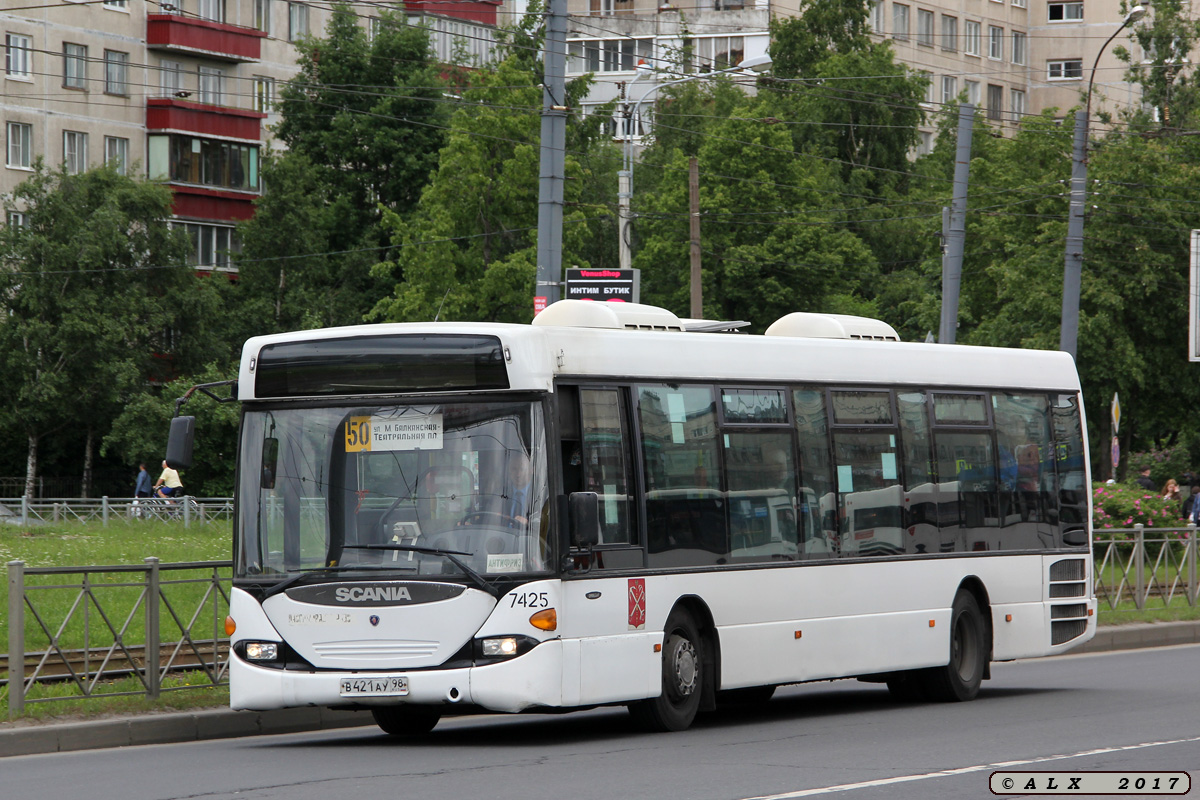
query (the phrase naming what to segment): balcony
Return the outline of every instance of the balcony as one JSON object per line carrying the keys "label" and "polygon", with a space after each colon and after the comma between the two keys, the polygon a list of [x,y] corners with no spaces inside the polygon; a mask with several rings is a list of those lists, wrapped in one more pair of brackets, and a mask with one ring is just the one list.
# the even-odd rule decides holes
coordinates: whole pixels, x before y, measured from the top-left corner
{"label": "balcony", "polygon": [[174,131],[258,143],[261,139],[261,124],[266,114],[249,110],[197,103],[181,99],[169,98],[148,98],[146,124],[149,132],[164,131]]}
{"label": "balcony", "polygon": [[182,54],[196,55],[235,63],[259,61],[261,55],[261,44],[267,33],[255,29],[172,14],[147,14],[147,45],[149,49]]}

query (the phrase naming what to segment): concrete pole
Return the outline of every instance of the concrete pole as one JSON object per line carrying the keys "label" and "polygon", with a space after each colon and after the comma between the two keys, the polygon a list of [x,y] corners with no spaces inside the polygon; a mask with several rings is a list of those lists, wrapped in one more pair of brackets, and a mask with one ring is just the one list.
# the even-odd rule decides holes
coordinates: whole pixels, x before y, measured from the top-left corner
{"label": "concrete pole", "polygon": [[689,158],[689,225],[690,247],[690,316],[694,319],[703,319],[702,300],[701,253],[700,245],[699,186],[698,159],[693,156]]}
{"label": "concrete pole", "polygon": [[1076,111],[1073,147],[1069,209],[1064,271],[1060,336],[1060,350],[1069,353],[1074,358],[1077,353],[1081,277],[1083,258],[1083,239],[1087,176],[1086,142],[1089,121],[1087,111]]}
{"label": "concrete pole", "polygon": [[965,220],[969,183],[969,171],[975,107],[968,103],[960,106],[959,113],[951,211],[945,253],[943,258],[942,305],[938,343],[951,344],[955,343],[963,258],[965,247]]}
{"label": "concrete pole", "polygon": [[565,93],[565,75],[567,20],[567,0],[548,0],[544,52],[544,74],[540,156],[536,298],[544,298],[547,305],[559,300],[559,286],[562,276],[562,236],[565,169],[565,140],[567,111]]}
{"label": "concrete pole", "polygon": [[618,172],[619,189],[618,193],[619,205],[619,269],[624,270],[631,269],[631,218],[630,211],[631,189],[631,175],[629,171],[623,169]]}

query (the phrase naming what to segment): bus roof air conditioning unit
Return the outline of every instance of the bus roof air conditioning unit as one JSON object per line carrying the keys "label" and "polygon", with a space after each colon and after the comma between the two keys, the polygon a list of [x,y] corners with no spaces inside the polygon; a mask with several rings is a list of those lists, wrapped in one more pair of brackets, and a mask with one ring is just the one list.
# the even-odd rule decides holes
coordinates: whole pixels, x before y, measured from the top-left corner
{"label": "bus roof air conditioning unit", "polygon": [[534,318],[532,324],[540,326],[624,329],[666,331],[684,331],[684,326],[676,315],[662,308],[640,304],[566,299],[556,302],[548,306]]}
{"label": "bus roof air conditioning unit", "polygon": [[898,334],[891,326],[884,322],[875,319],[850,315],[797,312],[786,315],[775,322],[764,332],[769,336],[870,340],[879,341],[900,341]]}

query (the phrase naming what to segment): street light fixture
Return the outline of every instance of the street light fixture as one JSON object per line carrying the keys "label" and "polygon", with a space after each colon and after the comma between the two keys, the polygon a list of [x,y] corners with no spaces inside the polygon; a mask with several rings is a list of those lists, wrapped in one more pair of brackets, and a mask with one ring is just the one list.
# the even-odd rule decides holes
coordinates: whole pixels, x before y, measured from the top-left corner
{"label": "street light fixture", "polygon": [[1065,258],[1060,335],[1060,350],[1071,354],[1072,358],[1076,358],[1078,333],[1080,290],[1083,255],[1083,232],[1087,193],[1087,144],[1090,106],[1096,70],[1102,55],[1109,45],[1124,29],[1142,19],[1147,12],[1146,6],[1138,4],[1127,13],[1118,29],[1106,40],[1097,53],[1089,78],[1084,109],[1076,112],[1072,160],[1072,172]]}
{"label": "street light fixture", "polygon": [[[618,173],[619,185],[619,265],[621,269],[630,269],[632,258],[629,226],[632,220],[630,209],[633,187],[633,122],[638,119],[642,102],[659,89],[721,74],[729,74],[748,70],[758,72],[768,69],[772,63],[772,58],[765,54],[745,59],[736,66],[705,73],[698,73],[674,80],[656,84],[648,88],[634,105],[631,114],[627,115],[624,142],[623,167]],[[638,77],[650,73],[639,64]]]}

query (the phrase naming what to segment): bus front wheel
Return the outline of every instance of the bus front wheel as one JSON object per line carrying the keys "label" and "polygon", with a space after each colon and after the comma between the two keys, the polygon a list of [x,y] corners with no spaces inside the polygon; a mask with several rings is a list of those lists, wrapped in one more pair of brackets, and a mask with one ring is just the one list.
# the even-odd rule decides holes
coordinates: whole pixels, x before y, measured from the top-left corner
{"label": "bus front wheel", "polygon": [[974,596],[967,591],[959,591],[952,606],[950,652],[949,663],[944,667],[934,668],[924,672],[924,693],[932,700],[951,702],[972,700],[978,693],[986,667],[990,649],[987,639],[987,627],[982,613]]}
{"label": "bus front wheel", "polygon": [[706,678],[703,654],[704,643],[690,612],[677,607],[670,615],[665,626],[662,665],[662,692],[658,697],[633,703],[628,707],[636,722],[644,729],[657,732],[682,731],[691,725],[700,707],[702,691]]}
{"label": "bus front wheel", "polygon": [[371,712],[377,725],[387,734],[400,737],[414,737],[429,733],[437,724],[440,719],[441,713],[438,709],[425,706],[400,706],[371,708]]}

